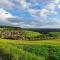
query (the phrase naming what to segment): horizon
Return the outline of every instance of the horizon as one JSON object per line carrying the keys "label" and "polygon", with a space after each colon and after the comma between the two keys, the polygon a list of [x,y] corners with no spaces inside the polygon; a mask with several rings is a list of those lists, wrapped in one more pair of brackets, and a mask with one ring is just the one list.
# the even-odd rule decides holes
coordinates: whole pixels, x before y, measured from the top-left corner
{"label": "horizon", "polygon": [[3,25],[0,25],[0,28],[5,28],[3,27],[7,28],[14,27],[12,28],[17,28],[28,29],[56,29],[54,30],[59,29],[60,29],[60,28],[24,28],[16,26],[11,26],[7,25],[9,26],[5,25],[7,26]]}

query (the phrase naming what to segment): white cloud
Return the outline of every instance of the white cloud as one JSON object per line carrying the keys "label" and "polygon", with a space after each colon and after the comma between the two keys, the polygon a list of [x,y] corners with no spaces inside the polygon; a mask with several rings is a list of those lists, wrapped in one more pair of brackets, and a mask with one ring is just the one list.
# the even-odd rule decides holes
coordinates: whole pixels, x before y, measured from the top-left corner
{"label": "white cloud", "polygon": [[22,8],[26,8],[27,7],[26,2],[26,0],[22,0],[18,1],[20,2],[20,7]]}
{"label": "white cloud", "polygon": [[60,4],[59,3],[58,8],[60,8]]}
{"label": "white cloud", "polygon": [[60,1],[60,0],[50,0],[55,3],[59,3]]}
{"label": "white cloud", "polygon": [[[18,4],[15,3],[14,2],[12,2],[13,0],[11,1],[10,0],[2,0],[0,1],[0,7],[4,8],[4,9],[8,9],[9,10],[9,9],[13,9],[14,7],[17,7],[21,9],[25,9],[28,10],[31,15],[34,15],[35,14],[35,17],[36,15],[39,16],[39,14],[41,14],[44,13],[44,15],[47,15],[47,12],[48,12],[48,16],[49,14],[54,13],[54,12],[57,13],[54,11],[56,5],[54,4],[55,2],[59,2],[59,0],[52,0],[53,2],[48,5],[44,8],[42,10],[39,11],[39,10],[37,10],[32,7],[34,5],[31,3],[30,2],[28,3],[28,2],[26,2],[26,0],[15,0]],[[31,0],[31,2],[35,3],[35,4],[38,4],[39,2],[43,2],[44,0]],[[19,6],[20,3],[20,6]],[[33,11],[35,11],[33,12]],[[45,11],[47,11],[45,12]],[[18,6],[19,6],[19,7]],[[45,13],[46,13],[46,14]],[[40,15],[41,16],[41,15]]]}
{"label": "white cloud", "polygon": [[51,3],[48,5],[40,11],[40,16],[44,16],[42,17],[46,16],[51,15],[53,14],[53,15],[58,13],[55,11],[56,5],[53,3]]}
{"label": "white cloud", "polygon": [[14,18],[16,17],[12,15],[12,14],[5,10],[1,8],[0,9],[0,25],[13,25],[13,23],[9,21],[8,22],[8,18]]}
{"label": "white cloud", "polygon": [[14,17],[12,14],[1,8],[0,11],[0,19],[5,19]]}
{"label": "white cloud", "polygon": [[14,9],[12,8],[16,5],[14,3],[9,0],[0,0],[0,7],[6,9]]}
{"label": "white cloud", "polygon": [[[36,19],[37,22],[32,24],[23,24],[23,26],[25,26],[25,27],[30,27],[31,26],[31,27],[36,27],[37,26],[37,27],[40,27],[44,25],[46,25],[45,27],[47,27],[47,26],[52,24],[52,25],[55,25],[55,24],[60,25],[59,20],[57,21],[56,20],[53,20],[53,18],[50,21],[48,18],[49,15],[55,15],[59,13],[56,11],[56,9],[58,5],[60,0],[45,0],[48,1],[48,4],[45,5],[42,9],[34,9],[32,3],[28,3],[24,0],[24,4],[22,3],[23,6],[24,6],[24,8],[26,8],[30,14],[32,15],[32,17],[34,17],[34,19]],[[43,2],[44,0],[31,0],[31,2],[35,3],[36,4],[40,2]],[[35,21],[35,20],[32,20]],[[41,21],[43,21],[41,22]],[[26,7],[27,7],[27,8]],[[32,23],[32,22],[31,23]],[[37,24],[38,23],[38,24]]]}
{"label": "white cloud", "polygon": [[[6,20],[4,22],[7,22],[17,26],[22,26],[23,27],[24,26],[24,27],[37,27],[37,26],[40,27],[44,25],[46,25],[45,27],[47,27],[47,25],[52,24],[53,25],[53,24],[57,24],[60,25],[60,23],[59,20],[57,21],[57,20],[54,20],[52,19],[52,21],[51,20],[47,19],[48,16],[50,15],[54,15],[57,14],[57,11],[55,10],[56,8],[60,8],[59,2],[60,2],[60,0],[31,0],[31,2],[26,2],[26,0],[0,0],[0,7],[3,8],[3,9],[0,9],[0,23],[2,20]],[[28,24],[28,22],[27,21],[25,21],[23,23],[22,22],[19,22],[19,20],[18,21],[19,23],[17,23],[13,21],[13,22],[8,21],[8,18],[13,18],[14,16],[12,14],[7,11],[6,10],[13,10],[15,7],[17,8],[25,11],[25,10],[28,11],[28,13],[30,13],[30,14],[34,19],[32,20],[34,23],[31,22]],[[45,1],[47,2],[47,4],[43,6],[43,8],[40,9],[35,9],[33,8],[34,5],[37,5],[40,4],[42,2],[44,5]],[[16,4],[15,2],[17,2]],[[5,11],[4,9],[6,9]],[[27,22],[27,25],[26,22]],[[15,1],[13,2],[13,1]],[[31,3],[31,2],[33,2]],[[48,23],[50,23],[48,24]],[[58,6],[58,7],[57,6]],[[36,21],[36,22],[35,22]]]}
{"label": "white cloud", "polygon": [[[26,0],[2,0],[0,1],[0,7],[4,8],[4,9],[12,9],[16,7],[20,8],[20,9],[25,9],[28,10],[30,14],[34,15],[34,14],[36,15],[39,16],[39,14],[41,14],[44,13],[44,15],[47,15],[48,12],[48,15],[53,13],[54,14],[54,12],[56,13],[56,11],[54,11],[55,10],[56,4],[55,3],[59,3],[60,0],[48,0],[50,3],[42,9],[40,9],[40,11],[39,10],[37,10],[32,7],[33,4],[29,2],[30,3],[26,2]],[[39,2],[44,2],[44,0],[30,0],[32,2],[36,4],[38,4]],[[17,2],[17,4],[11,1],[14,1]],[[33,11],[35,12],[33,13]],[[20,6],[19,6],[20,3]],[[45,12],[45,11],[47,11]],[[50,1],[51,1],[51,2]],[[46,13],[46,14],[45,13]],[[41,15],[40,16],[41,16]]]}
{"label": "white cloud", "polygon": [[[27,9],[29,13],[33,16],[44,17],[49,16],[47,15],[52,15],[53,13],[53,15],[58,13],[55,11],[57,4],[54,3],[59,1],[54,1],[54,0],[48,4],[43,7],[45,8],[39,9],[35,9],[32,7],[33,5],[32,3],[28,3],[26,1],[23,2],[26,2],[26,3],[22,5],[26,5],[26,7],[29,7]],[[41,0],[39,0],[39,2],[36,0],[31,1],[33,0],[30,1],[33,2],[36,4],[40,2],[44,2]],[[22,0],[22,1],[23,1],[23,0]]]}
{"label": "white cloud", "polygon": [[44,17],[49,16],[47,15],[52,15],[53,13],[53,15],[58,13],[55,11],[56,5],[54,3],[50,3],[50,4],[45,7],[45,8],[38,10],[32,8],[28,8],[30,9],[28,10],[30,14],[34,15],[32,16]]}

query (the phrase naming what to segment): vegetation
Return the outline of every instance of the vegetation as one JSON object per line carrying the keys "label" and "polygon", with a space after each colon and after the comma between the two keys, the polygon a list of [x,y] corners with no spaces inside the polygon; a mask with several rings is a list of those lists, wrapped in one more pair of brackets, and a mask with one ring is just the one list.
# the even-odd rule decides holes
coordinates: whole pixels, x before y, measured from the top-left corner
{"label": "vegetation", "polygon": [[[43,41],[36,41],[38,42],[32,41],[26,41],[28,42],[20,40],[19,41],[15,40],[0,40],[0,60],[60,60],[60,40],[55,41],[57,40],[50,41],[52,40],[47,41],[47,39],[45,42],[45,39],[43,43]],[[22,42],[23,42],[23,43],[22,44]],[[24,42],[25,42],[25,43],[24,44]]]}
{"label": "vegetation", "polygon": [[8,27],[10,26],[7,27],[3,26],[5,27],[1,27],[0,30],[0,60],[60,60],[60,32],[56,32],[42,33],[25,30],[17,27],[12,28],[14,27]]}
{"label": "vegetation", "polygon": [[17,27],[13,27],[5,26],[7,27],[4,26],[2,27],[0,27],[0,38],[2,39],[6,39],[19,40],[43,40],[56,39],[60,39],[60,32],[49,32],[45,34],[43,33],[36,32],[25,30],[21,28]]}

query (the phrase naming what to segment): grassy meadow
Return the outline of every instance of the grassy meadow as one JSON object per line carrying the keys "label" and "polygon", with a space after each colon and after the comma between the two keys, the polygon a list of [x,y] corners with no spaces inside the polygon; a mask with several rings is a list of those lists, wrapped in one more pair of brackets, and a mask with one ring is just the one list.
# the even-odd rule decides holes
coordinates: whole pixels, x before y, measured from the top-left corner
{"label": "grassy meadow", "polygon": [[0,39],[0,60],[60,60],[60,40],[59,39],[53,40],[48,40],[34,41],[26,41],[22,40],[24,41],[20,40],[10,40],[4,39]]}
{"label": "grassy meadow", "polygon": [[60,60],[60,32],[54,32],[42,33],[38,32],[30,31],[15,27],[8,27],[10,26],[6,27],[6,26],[3,27],[4,26],[0,27],[0,60]]}

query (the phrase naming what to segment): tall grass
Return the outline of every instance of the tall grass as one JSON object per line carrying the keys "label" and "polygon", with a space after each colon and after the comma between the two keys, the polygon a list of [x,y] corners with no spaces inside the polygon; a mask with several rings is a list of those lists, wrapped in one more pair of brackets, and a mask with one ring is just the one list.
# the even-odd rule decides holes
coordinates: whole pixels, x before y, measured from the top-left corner
{"label": "tall grass", "polygon": [[[50,60],[48,59],[53,60],[60,60],[60,45],[57,43],[60,42],[59,40],[54,40],[54,44],[53,41],[50,41],[46,40],[45,42],[41,41],[37,42],[39,41],[34,42],[36,41],[23,41],[9,40],[0,40],[0,60]],[[22,43],[23,42],[25,43]],[[29,43],[29,44],[28,45],[28,43]],[[39,43],[40,43],[40,44],[39,45]],[[45,45],[45,43],[46,43],[46,44]],[[55,44],[56,44],[56,45],[55,46]]]}
{"label": "tall grass", "polygon": [[41,57],[29,52],[24,50],[20,48],[17,48],[19,47],[15,44],[2,41],[0,43],[0,59],[5,60],[45,60],[44,57]]}

